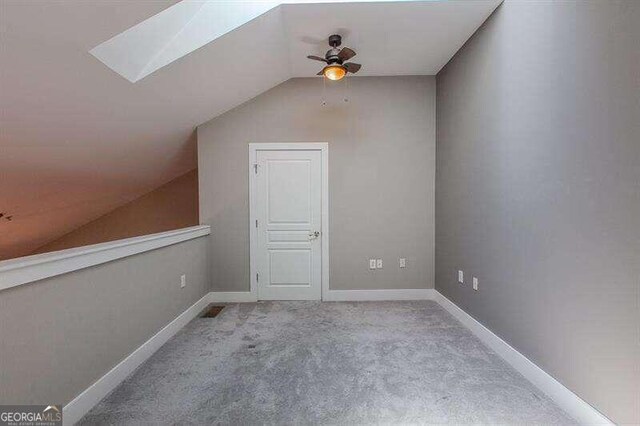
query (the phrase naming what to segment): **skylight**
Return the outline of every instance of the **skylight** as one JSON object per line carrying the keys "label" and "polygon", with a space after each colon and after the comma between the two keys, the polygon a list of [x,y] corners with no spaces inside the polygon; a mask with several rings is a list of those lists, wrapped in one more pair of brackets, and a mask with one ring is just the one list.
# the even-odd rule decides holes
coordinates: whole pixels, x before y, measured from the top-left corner
{"label": "skylight", "polygon": [[345,3],[389,1],[387,0],[304,0],[270,1],[219,0],[183,0],[108,40],[89,52],[110,68],[131,82],[135,82],[165,66],[282,4],[319,3]]}

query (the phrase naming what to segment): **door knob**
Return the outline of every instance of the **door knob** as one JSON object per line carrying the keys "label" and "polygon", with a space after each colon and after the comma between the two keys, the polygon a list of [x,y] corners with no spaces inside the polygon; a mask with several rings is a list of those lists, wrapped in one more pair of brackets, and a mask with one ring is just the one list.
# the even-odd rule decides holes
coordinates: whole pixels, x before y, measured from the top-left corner
{"label": "door knob", "polygon": [[309,233],[309,236],[310,240],[318,238],[320,236],[320,232],[319,231],[315,231],[311,233]]}

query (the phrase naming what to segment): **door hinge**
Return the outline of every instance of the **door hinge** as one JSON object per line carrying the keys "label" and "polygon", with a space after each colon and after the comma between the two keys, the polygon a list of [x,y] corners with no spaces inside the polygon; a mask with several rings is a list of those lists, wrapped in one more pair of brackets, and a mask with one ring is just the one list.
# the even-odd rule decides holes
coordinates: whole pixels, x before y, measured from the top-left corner
{"label": "door hinge", "polygon": [[259,282],[259,275],[260,274],[256,273],[256,282]]}
{"label": "door hinge", "polygon": [[256,175],[258,172],[258,164],[256,163],[254,165],[254,169]]}
{"label": "door hinge", "polygon": [[258,221],[256,218],[255,223],[255,227],[258,228]]}

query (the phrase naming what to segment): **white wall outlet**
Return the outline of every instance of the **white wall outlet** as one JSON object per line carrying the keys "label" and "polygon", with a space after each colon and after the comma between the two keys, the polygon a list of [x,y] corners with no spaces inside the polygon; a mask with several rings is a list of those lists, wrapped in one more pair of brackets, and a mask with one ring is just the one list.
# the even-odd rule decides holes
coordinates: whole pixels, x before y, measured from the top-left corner
{"label": "white wall outlet", "polygon": [[472,286],[473,284],[473,290],[478,291],[478,278],[474,277],[473,276],[472,282],[473,282]]}
{"label": "white wall outlet", "polygon": [[374,270],[376,269],[376,259],[369,259],[369,269]]}
{"label": "white wall outlet", "polygon": [[464,272],[462,270],[458,270],[458,282],[462,284],[463,282],[464,284]]}
{"label": "white wall outlet", "polygon": [[183,288],[186,286],[186,275],[182,274],[180,278],[180,287]]}
{"label": "white wall outlet", "polygon": [[400,258],[399,261],[399,267],[401,268],[405,268],[406,266],[406,259],[404,258]]}
{"label": "white wall outlet", "polygon": [[377,259],[376,262],[376,267],[377,269],[381,269],[383,268],[383,264],[382,259]]}

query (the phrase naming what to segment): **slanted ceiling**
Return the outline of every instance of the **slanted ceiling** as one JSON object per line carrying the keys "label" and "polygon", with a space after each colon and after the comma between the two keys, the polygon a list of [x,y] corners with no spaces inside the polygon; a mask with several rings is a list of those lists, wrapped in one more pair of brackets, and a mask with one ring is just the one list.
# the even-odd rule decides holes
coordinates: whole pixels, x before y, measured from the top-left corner
{"label": "slanted ceiling", "polygon": [[[435,75],[499,4],[501,0],[473,0],[291,4],[272,3],[264,14],[254,9],[242,16],[260,15],[240,25],[237,20],[223,19],[228,27],[212,31],[210,15],[202,14],[209,2],[181,2],[166,0],[124,2],[117,0],[28,0],[7,0],[0,2],[0,127],[0,210],[14,216],[12,222],[0,221],[0,259],[23,255],[195,167],[194,127],[248,100],[290,78],[313,76],[322,64],[304,58],[309,54],[321,55],[327,50],[326,37],[333,32],[344,35],[344,44],[355,49],[363,68],[359,75]],[[133,42],[126,36],[176,7],[190,12],[144,33],[143,42]],[[234,1],[233,10],[247,3]]]}
{"label": "slanted ceiling", "polygon": [[[303,41],[317,46],[319,54],[326,50],[326,32],[337,32],[348,38],[350,30],[336,26],[345,23],[359,30],[350,41],[365,46],[364,53],[385,55],[387,61],[371,62],[366,75],[425,74],[436,73],[450,57],[452,49],[458,47],[478,24],[477,16],[489,15],[497,1],[477,1],[471,2],[398,0],[390,4],[387,0],[289,0],[285,2],[265,1],[181,1],[91,49],[91,53],[116,72],[133,83],[268,12],[273,18],[268,23],[271,36],[263,41],[273,57],[278,59],[280,63],[289,65],[289,77],[313,76],[311,63],[304,58],[310,48],[298,42]],[[219,62],[244,60],[253,52],[234,50],[219,58]],[[447,31],[452,20],[457,28],[451,33]],[[323,34],[319,39],[312,38],[307,34]],[[326,7],[326,3],[343,3],[332,7]],[[249,36],[253,29],[244,29]],[[392,69],[389,65],[400,64]]]}

